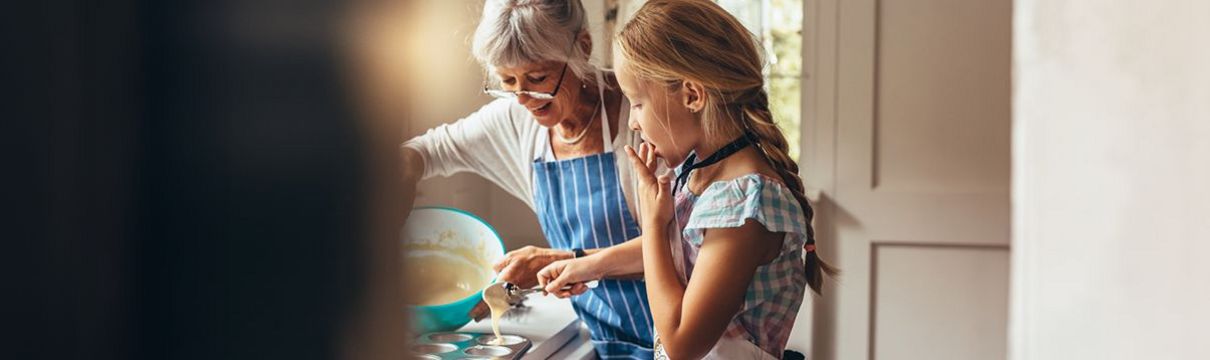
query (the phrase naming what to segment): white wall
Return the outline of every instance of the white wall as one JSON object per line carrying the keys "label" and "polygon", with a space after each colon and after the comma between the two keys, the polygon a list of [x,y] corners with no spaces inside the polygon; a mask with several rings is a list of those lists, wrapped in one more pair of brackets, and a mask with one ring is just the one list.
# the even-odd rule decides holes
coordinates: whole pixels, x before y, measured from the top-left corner
{"label": "white wall", "polygon": [[1210,45],[1210,2],[1186,0],[1098,2],[1092,1],[1017,0],[1015,14],[1014,232],[1010,356],[1014,359],[1210,359],[1210,344],[1206,335],[1210,320],[1210,187]]}

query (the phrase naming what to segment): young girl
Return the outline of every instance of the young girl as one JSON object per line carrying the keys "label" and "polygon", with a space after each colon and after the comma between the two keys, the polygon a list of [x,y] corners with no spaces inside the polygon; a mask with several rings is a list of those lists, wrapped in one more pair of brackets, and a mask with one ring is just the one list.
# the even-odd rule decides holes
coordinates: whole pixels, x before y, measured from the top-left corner
{"label": "young girl", "polygon": [[[819,292],[825,267],[815,254],[811,208],[804,196],[797,164],[787,156],[787,141],[771,117],[763,85],[762,60],[753,36],[731,15],[709,0],[650,0],[620,32],[614,57],[620,87],[631,103],[630,127],[641,133],[645,142],[638,150],[627,148],[639,180],[643,267],[656,333],[656,358],[688,359],[705,357],[727,359],[780,358],[807,287]],[[658,157],[677,165],[674,174],[656,175]]]}

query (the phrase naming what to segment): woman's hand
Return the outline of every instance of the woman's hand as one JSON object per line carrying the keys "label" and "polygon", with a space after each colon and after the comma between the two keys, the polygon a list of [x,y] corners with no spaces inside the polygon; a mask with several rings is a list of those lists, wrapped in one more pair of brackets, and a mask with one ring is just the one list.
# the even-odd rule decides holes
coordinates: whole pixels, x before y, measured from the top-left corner
{"label": "woman's hand", "polygon": [[493,269],[498,273],[497,282],[509,282],[521,288],[530,288],[538,284],[537,274],[541,269],[554,262],[560,260],[573,258],[574,254],[569,251],[549,249],[532,246],[526,246],[520,249],[508,252],[503,259],[492,265]]}
{"label": "woman's hand", "polygon": [[673,194],[670,184],[672,178],[672,174],[665,174],[657,177],[655,174],[658,164],[654,146],[648,143],[642,143],[638,151],[628,145],[626,149],[639,183],[638,187],[640,215],[640,224],[645,231],[670,224],[674,216]]}
{"label": "woman's hand", "polygon": [[[572,259],[555,261],[538,272],[538,284],[543,287],[545,292],[554,295],[560,299],[582,294],[588,290],[586,282],[599,279],[602,277],[595,260],[593,256]],[[561,290],[566,285],[571,285],[570,290]]]}
{"label": "woman's hand", "polygon": [[[508,252],[503,259],[493,265],[493,270],[497,272],[497,282],[509,282],[521,288],[530,288],[538,285],[537,275],[538,271],[555,261],[573,258],[573,252],[530,246],[526,246],[522,248]],[[478,320],[486,316],[489,311],[485,303],[481,301],[468,313],[473,319]]]}

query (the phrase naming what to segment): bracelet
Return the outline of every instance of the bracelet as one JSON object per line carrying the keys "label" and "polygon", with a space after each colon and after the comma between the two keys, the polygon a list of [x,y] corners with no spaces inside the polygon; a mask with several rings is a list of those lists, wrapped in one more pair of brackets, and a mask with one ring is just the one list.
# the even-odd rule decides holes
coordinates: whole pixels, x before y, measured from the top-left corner
{"label": "bracelet", "polygon": [[574,254],[572,258],[579,258],[583,257],[587,255],[583,248],[573,248],[572,250]]}

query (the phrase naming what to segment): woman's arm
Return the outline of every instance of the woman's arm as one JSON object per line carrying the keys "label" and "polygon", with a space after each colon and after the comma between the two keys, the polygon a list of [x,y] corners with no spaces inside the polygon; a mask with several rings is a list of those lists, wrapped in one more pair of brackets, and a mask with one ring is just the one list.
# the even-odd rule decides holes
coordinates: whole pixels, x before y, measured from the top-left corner
{"label": "woman's arm", "polygon": [[527,117],[506,100],[497,100],[483,106],[475,112],[454,122],[437,126],[405,142],[403,147],[413,149],[422,157],[420,178],[445,177],[459,173],[468,172],[481,176],[516,196],[527,192],[530,184],[525,167],[528,163],[527,146],[533,142],[521,138],[529,134],[518,127],[537,125],[531,118]]}
{"label": "woman's arm", "polygon": [[510,179],[505,182],[505,174],[512,173],[505,168],[510,162],[503,158],[501,149],[519,143],[515,138],[516,131],[506,131],[510,126],[509,103],[497,101],[485,105],[475,112],[452,123],[440,125],[403,143],[400,147],[401,176],[403,216],[405,223],[414,204],[418,183],[425,178],[436,176],[447,176],[460,172],[473,172],[499,184],[525,183],[525,179]]}

